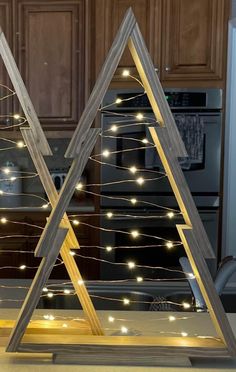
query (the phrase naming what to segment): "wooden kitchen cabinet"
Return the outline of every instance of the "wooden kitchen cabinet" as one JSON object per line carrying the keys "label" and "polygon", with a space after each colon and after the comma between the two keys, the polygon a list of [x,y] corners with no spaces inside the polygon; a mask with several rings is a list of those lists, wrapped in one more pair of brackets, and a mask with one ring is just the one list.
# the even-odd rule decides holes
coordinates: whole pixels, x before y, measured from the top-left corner
{"label": "wooden kitchen cabinet", "polygon": [[[155,67],[164,86],[216,86],[223,87],[225,80],[226,52],[227,48],[227,24],[230,13],[230,0],[151,0],[147,1],[141,0],[114,0],[104,0],[99,2],[100,6],[96,7],[97,35],[97,74],[114,38],[119,25],[128,7],[132,6]],[[126,51],[119,66],[123,68],[129,67],[132,74],[135,70],[132,58]],[[124,84],[124,80],[121,76],[119,67],[113,82],[120,81]]]}
{"label": "wooden kitchen cabinet", "polygon": [[226,54],[227,20],[229,16],[229,0],[164,0],[163,5],[162,49],[162,58],[161,77],[163,81],[176,80],[176,81],[197,80],[201,81],[208,80],[222,80],[224,73],[224,61]]}

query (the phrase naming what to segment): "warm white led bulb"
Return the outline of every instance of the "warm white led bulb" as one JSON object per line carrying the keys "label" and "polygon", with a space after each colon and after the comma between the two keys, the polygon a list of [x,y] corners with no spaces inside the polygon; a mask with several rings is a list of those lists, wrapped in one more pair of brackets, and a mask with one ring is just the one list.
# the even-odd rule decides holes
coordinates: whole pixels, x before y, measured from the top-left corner
{"label": "warm white led bulb", "polygon": [[72,221],[75,226],[78,226],[80,222],[77,220],[75,219]]}
{"label": "warm white led bulb", "polygon": [[17,143],[17,147],[20,148],[26,147],[25,146],[23,141],[18,141]]}
{"label": "warm white led bulb", "polygon": [[189,303],[185,302],[183,302],[182,305],[184,309],[189,309],[191,306]]}
{"label": "warm white led bulb", "polygon": [[50,298],[51,298],[55,295],[51,292],[50,292],[46,295]]}
{"label": "warm white led bulb", "polygon": [[169,250],[170,249],[173,247],[173,243],[170,241],[169,240],[166,244],[166,246]]}
{"label": "warm white led bulb", "polygon": [[63,323],[62,327],[65,328],[67,328],[69,326],[65,323]]}
{"label": "warm white led bulb", "polygon": [[12,177],[11,176],[10,181],[15,181],[16,179],[16,177]]}
{"label": "warm white led bulb", "polygon": [[121,333],[126,334],[128,333],[128,328],[124,326],[122,326],[121,329]]}
{"label": "warm white led bulb", "polygon": [[83,285],[84,283],[85,282],[81,279],[77,281],[79,282],[78,283],[79,285]]}
{"label": "warm white led bulb", "polygon": [[22,265],[18,268],[21,270],[22,270],[26,269],[26,265]]}
{"label": "warm white led bulb", "polygon": [[138,230],[135,230],[131,231],[131,234],[133,238],[135,238],[139,236],[139,234]]}
{"label": "warm white led bulb", "polygon": [[148,142],[148,141],[145,137],[143,140],[142,138],[142,143],[147,144]]}
{"label": "warm white led bulb", "polygon": [[143,185],[144,181],[144,178],[142,177],[138,177],[140,178],[136,179],[136,181],[139,185]]}
{"label": "warm white led bulb", "polygon": [[130,172],[134,174],[137,172],[137,168],[135,166],[131,166],[129,169]]}
{"label": "warm white led bulb", "polygon": [[115,318],[113,316],[109,316],[108,319],[109,322],[114,322]]}
{"label": "warm white led bulb", "polygon": [[106,149],[106,151],[105,149],[102,153],[103,156],[107,158],[108,156],[109,158],[110,152],[110,151]]}
{"label": "warm white led bulb", "polygon": [[43,204],[42,207],[43,209],[47,209],[48,208],[48,204]]}
{"label": "warm white led bulb", "polygon": [[13,117],[14,119],[18,120],[20,117],[20,115],[18,114],[14,114]]}
{"label": "warm white led bulb", "polygon": [[168,317],[168,318],[170,322],[177,320],[176,319],[176,317],[171,315]]}
{"label": "warm white led bulb", "polygon": [[187,275],[189,279],[194,279],[195,277],[196,276],[192,273],[188,273]]}
{"label": "warm white led bulb", "polygon": [[5,174],[9,174],[10,173],[10,169],[8,168],[4,168],[3,171]]}
{"label": "warm white led bulb", "polygon": [[123,301],[124,305],[129,305],[130,304],[130,300],[128,298],[124,298]]}
{"label": "warm white led bulb", "polygon": [[112,218],[113,214],[112,212],[107,212],[106,214],[108,218]]}
{"label": "warm white led bulb", "polygon": [[52,321],[53,320],[56,318],[54,316],[50,314],[48,318],[48,319]]}
{"label": "warm white led bulb", "polygon": [[135,263],[131,261],[129,262],[128,263],[128,267],[131,269],[135,268]]}
{"label": "warm white led bulb", "polygon": [[181,332],[181,335],[184,337],[188,336],[188,333],[186,332]]}
{"label": "warm white led bulb", "polygon": [[75,256],[76,253],[74,251],[70,251],[69,253],[71,256]]}
{"label": "warm white led bulb", "polygon": [[142,282],[143,280],[143,278],[139,276],[139,277],[136,278],[137,282]]}
{"label": "warm white led bulb", "polygon": [[83,188],[83,184],[80,182],[79,182],[76,187],[76,190],[81,190]]}
{"label": "warm white led bulb", "polygon": [[169,218],[173,218],[174,216],[174,212],[168,212],[167,215]]}
{"label": "warm white led bulb", "polygon": [[121,98],[117,98],[115,102],[117,104],[121,103],[122,101],[122,99]]}
{"label": "warm white led bulb", "polygon": [[131,200],[130,198],[130,201],[133,205],[137,203],[137,199],[136,198],[132,198]]}
{"label": "warm white led bulb", "polygon": [[0,195],[3,195],[4,193],[1,189],[0,191]]}
{"label": "warm white led bulb", "polygon": [[49,316],[50,315],[47,314],[43,315],[43,318],[46,320],[50,319],[49,318]]}
{"label": "warm white led bulb", "polygon": [[5,217],[2,217],[0,220],[1,223],[4,224],[8,221],[7,220]]}
{"label": "warm white led bulb", "polygon": [[117,125],[112,125],[110,129],[112,132],[116,132],[118,128]]}
{"label": "warm white led bulb", "polygon": [[112,247],[110,246],[106,246],[106,251],[108,252],[112,251]]}
{"label": "warm white led bulb", "polygon": [[72,292],[68,289],[64,289],[63,293],[64,291],[64,294],[70,294]]}
{"label": "warm white led bulb", "polygon": [[126,69],[122,71],[122,76],[124,77],[128,77],[130,75],[130,71]]}
{"label": "warm white led bulb", "polygon": [[136,116],[136,117],[138,120],[142,120],[144,117],[142,113],[138,113]]}
{"label": "warm white led bulb", "polygon": [[44,292],[48,292],[48,288],[46,287],[45,287],[41,290]]}

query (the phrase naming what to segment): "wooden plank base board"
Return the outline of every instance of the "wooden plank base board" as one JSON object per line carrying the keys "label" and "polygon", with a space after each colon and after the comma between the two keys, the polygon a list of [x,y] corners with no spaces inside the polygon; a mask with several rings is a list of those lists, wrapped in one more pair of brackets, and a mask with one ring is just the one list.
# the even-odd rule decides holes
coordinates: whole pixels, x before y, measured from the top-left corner
{"label": "wooden plank base board", "polygon": [[158,366],[191,367],[192,365],[190,358],[186,357],[178,357],[174,356],[170,358],[156,356],[155,354],[151,354],[147,355],[141,352],[133,354],[130,350],[124,350],[121,356],[120,351],[110,350],[105,351],[101,354],[95,351],[92,354],[91,351],[86,349],[77,354],[53,354],[53,362],[56,364],[67,364],[90,365],[107,365],[148,366]]}

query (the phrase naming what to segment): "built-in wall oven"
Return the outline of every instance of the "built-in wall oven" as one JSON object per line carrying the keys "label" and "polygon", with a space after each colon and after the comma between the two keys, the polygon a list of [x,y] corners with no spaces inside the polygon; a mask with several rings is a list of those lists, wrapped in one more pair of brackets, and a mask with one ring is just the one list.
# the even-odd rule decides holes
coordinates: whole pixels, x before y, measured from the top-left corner
{"label": "built-in wall oven", "polygon": [[[155,235],[160,232],[169,240],[178,240],[175,224],[182,221],[182,217],[178,214],[171,222],[159,217],[163,210],[153,207],[152,203],[176,209],[177,204],[167,178],[163,176],[164,170],[151,140],[148,129],[155,121],[147,96],[138,90],[113,90],[108,92],[104,99],[102,118],[102,149],[105,154],[101,168],[101,194],[105,197],[101,197],[101,206],[104,216],[101,222],[102,226],[116,230],[130,231],[138,223],[141,231],[147,235]],[[218,89],[166,89],[165,94],[189,155],[189,159],[179,159],[182,168],[210,240],[217,257],[218,216],[220,177],[220,161],[222,116],[222,91]],[[152,249],[147,256],[144,249],[139,249],[140,261],[148,265],[155,261],[164,265],[168,263],[177,268],[179,256],[185,253],[179,247],[177,252],[164,253],[162,249]],[[106,231],[101,234],[102,245],[126,246],[131,244],[127,234]],[[123,249],[116,249],[108,256],[116,262],[125,262],[132,257],[132,250]],[[101,271],[102,277],[109,278],[111,273],[108,267],[104,264]],[[149,202],[145,204],[139,203],[133,205],[128,201],[133,198]],[[135,174],[127,172],[127,168],[133,167],[143,170]],[[108,220],[105,215],[107,211],[115,211],[113,218]],[[153,239],[145,239],[145,245],[155,246]],[[150,180],[141,184],[135,181],[139,178]],[[114,269],[111,274],[119,277],[120,273]],[[134,213],[141,218],[134,218],[130,215]],[[136,118],[136,114],[141,114],[142,120]],[[106,258],[107,252],[103,252]],[[120,103],[110,104],[118,101]]]}

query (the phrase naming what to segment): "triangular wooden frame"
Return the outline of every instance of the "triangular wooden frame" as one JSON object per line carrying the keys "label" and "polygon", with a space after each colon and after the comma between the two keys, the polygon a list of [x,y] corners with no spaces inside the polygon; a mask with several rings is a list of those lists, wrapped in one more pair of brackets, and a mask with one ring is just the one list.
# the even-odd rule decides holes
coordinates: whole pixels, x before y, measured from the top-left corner
{"label": "triangular wooden frame", "polygon": [[[212,356],[216,357],[236,356],[236,341],[221,303],[215,289],[204,258],[213,258],[212,249],[185,180],[177,158],[187,156],[186,151],[165,98],[159,81],[132,11],[130,8],[126,14],[115,39],[71,141],[65,156],[74,158],[73,164],[79,164],[83,144],[91,137],[90,128],[107,89],[113,76],[126,45],[128,45],[153,110],[160,126],[150,128],[150,132],[177,200],[185,221],[185,225],[177,225],[180,236],[205,301],[208,307],[209,313],[221,341],[216,340],[173,337],[169,338],[134,336],[82,336],[70,337],[69,344],[49,342],[45,343],[32,343],[25,335],[22,341],[23,333],[18,334],[17,329],[22,326],[23,319],[18,323],[13,331],[17,336],[14,341],[11,337],[7,351],[38,352],[51,352],[55,354],[78,354],[89,357],[98,353],[118,359],[135,357],[138,353],[149,358],[155,356]],[[74,173],[72,169],[58,198],[36,250],[36,255],[47,257],[60,250],[60,245],[67,234],[61,227],[61,219],[65,211],[68,200],[64,191],[68,191],[70,196],[75,184]],[[32,139],[38,141],[38,132],[33,132]],[[53,248],[48,242],[53,242],[51,236],[56,238]],[[26,131],[23,138],[27,139]],[[81,163],[85,161],[84,156]]]}

